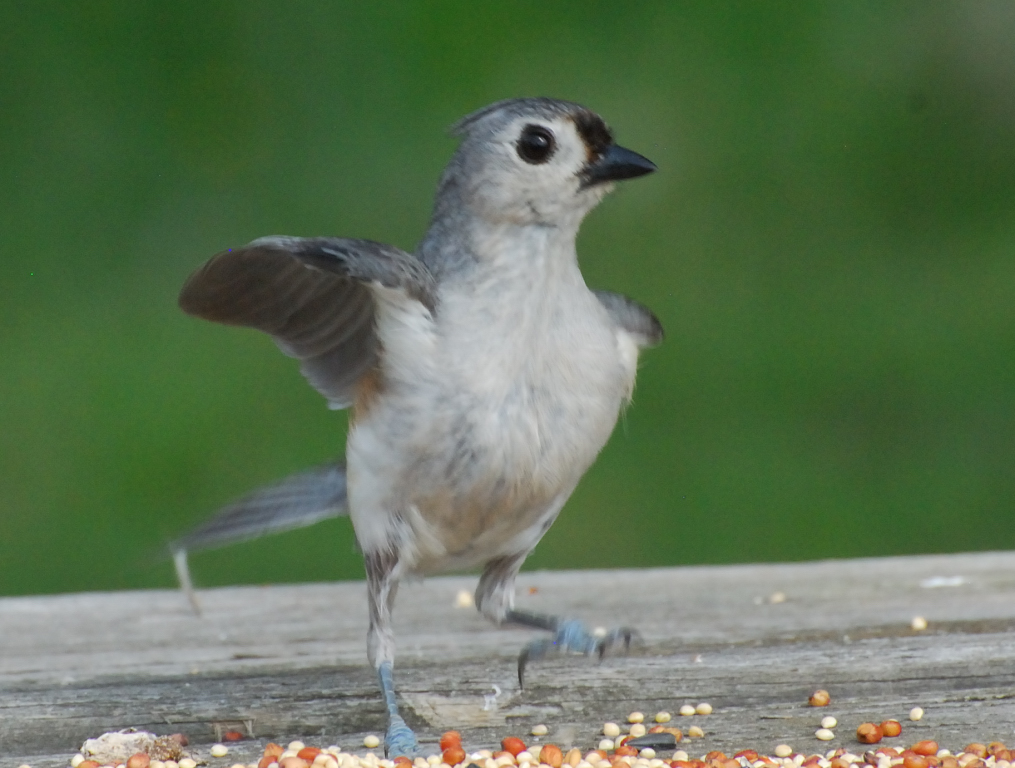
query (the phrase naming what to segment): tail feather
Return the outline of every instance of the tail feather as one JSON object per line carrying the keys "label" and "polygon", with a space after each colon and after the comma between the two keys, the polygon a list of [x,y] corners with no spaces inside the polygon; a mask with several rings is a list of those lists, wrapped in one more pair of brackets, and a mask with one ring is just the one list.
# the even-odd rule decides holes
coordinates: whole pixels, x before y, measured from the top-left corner
{"label": "tail feather", "polygon": [[226,506],[214,517],[170,544],[178,579],[195,612],[200,615],[200,609],[191,582],[187,560],[188,552],[217,548],[273,534],[313,525],[326,519],[348,514],[346,475],[345,464],[330,464],[290,476],[277,483],[257,490]]}

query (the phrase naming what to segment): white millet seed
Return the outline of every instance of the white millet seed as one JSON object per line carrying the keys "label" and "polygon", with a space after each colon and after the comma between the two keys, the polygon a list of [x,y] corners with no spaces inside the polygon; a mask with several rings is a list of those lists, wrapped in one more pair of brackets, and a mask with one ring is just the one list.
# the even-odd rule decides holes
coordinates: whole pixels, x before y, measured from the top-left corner
{"label": "white millet seed", "polygon": [[380,739],[375,735],[371,734],[366,736],[363,740],[363,744],[366,748],[371,749],[377,748],[380,744]]}
{"label": "white millet seed", "polygon": [[304,742],[297,740],[293,740],[287,745],[287,749],[294,752],[298,752],[306,746]]}
{"label": "white millet seed", "polygon": [[672,717],[670,713],[666,711],[661,711],[656,714],[654,718],[655,722],[660,723],[666,723],[671,721]]}
{"label": "white millet seed", "polygon": [[630,713],[627,719],[629,723],[642,723],[644,720],[644,714],[641,712],[635,711]]}
{"label": "white millet seed", "polygon": [[635,723],[630,726],[629,731],[630,735],[635,738],[638,738],[645,735],[647,731],[646,727],[641,723]]}
{"label": "white millet seed", "polygon": [[656,751],[651,748],[643,748],[639,753],[639,757],[644,758],[650,760],[656,757]]}
{"label": "white millet seed", "polygon": [[775,754],[777,757],[784,758],[788,757],[794,753],[792,747],[786,744],[781,744],[775,747]]}
{"label": "white millet seed", "polygon": [[924,715],[924,711],[921,707],[917,706],[912,709],[909,714],[909,719],[912,721],[919,721]]}
{"label": "white millet seed", "polygon": [[683,716],[690,716],[695,714],[695,707],[688,704],[686,704],[681,706],[679,710],[679,714]]}
{"label": "white millet seed", "polygon": [[197,762],[191,758],[184,758],[180,760],[179,759],[178,764],[179,768],[196,768]]}
{"label": "white millet seed", "polygon": [[73,768],[77,768],[78,765],[85,760],[84,756],[79,753],[74,755],[71,759],[70,764]]}
{"label": "white millet seed", "polygon": [[229,752],[228,748],[223,744],[217,743],[210,746],[210,753],[212,757],[220,758],[226,756]]}
{"label": "white millet seed", "polygon": [[828,741],[833,740],[835,736],[833,732],[829,729],[824,727],[819,729],[815,732],[815,737],[820,740],[824,741]]}
{"label": "white millet seed", "polygon": [[712,705],[706,702],[698,704],[695,708],[695,712],[700,715],[710,715],[713,710]]}
{"label": "white millet seed", "polygon": [[615,738],[620,735],[621,731],[620,726],[616,723],[608,722],[603,725],[602,734],[609,738]]}
{"label": "white millet seed", "polygon": [[673,753],[672,760],[687,761],[689,756],[687,752],[683,750],[678,750]]}
{"label": "white millet seed", "polygon": [[610,739],[602,739],[598,745],[598,749],[605,751],[612,751],[614,748],[614,741]]}
{"label": "white millet seed", "polygon": [[927,629],[927,621],[924,617],[920,616],[915,616],[911,621],[911,627],[913,630],[920,631]]}
{"label": "white millet seed", "polygon": [[595,764],[594,768],[612,768],[612,765],[609,760],[601,760]]}
{"label": "white millet seed", "polygon": [[688,730],[689,737],[694,738],[700,738],[704,737],[704,731],[700,727],[695,725],[696,726],[691,726]]}
{"label": "white millet seed", "polygon": [[532,762],[535,758],[533,754],[527,750],[524,750],[515,757],[516,761],[520,763],[524,761]]}
{"label": "white millet seed", "polygon": [[821,719],[821,727],[825,729],[831,729],[837,727],[837,719],[831,716],[827,716]]}
{"label": "white millet seed", "polygon": [[544,724],[538,724],[533,726],[531,730],[531,734],[535,736],[545,736],[548,732],[548,727]]}

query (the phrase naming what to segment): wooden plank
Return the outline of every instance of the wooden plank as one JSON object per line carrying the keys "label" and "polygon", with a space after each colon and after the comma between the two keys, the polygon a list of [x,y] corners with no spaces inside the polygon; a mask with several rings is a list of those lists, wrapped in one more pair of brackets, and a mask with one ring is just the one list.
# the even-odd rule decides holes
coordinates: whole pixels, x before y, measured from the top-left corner
{"label": "wooden plank", "polygon": [[[603,720],[620,720],[631,710],[675,712],[684,703],[708,700],[716,709],[710,717],[676,718],[678,727],[699,723],[707,735],[686,747],[693,754],[746,747],[771,749],[782,740],[809,752],[841,745],[857,748],[852,732],[863,719],[901,718],[917,703],[928,711],[920,724],[905,723],[903,742],[931,736],[956,749],[971,740],[1013,740],[1015,676],[1015,555],[1010,552],[808,563],[611,571],[531,572],[519,577],[519,608],[583,617],[593,625],[638,627],[644,642],[631,653],[596,664],[582,659],[549,659],[532,665],[525,690],[518,690],[514,663],[521,646],[539,633],[493,628],[472,610],[456,607],[458,592],[474,588],[472,577],[446,577],[403,586],[396,613],[399,653],[396,673],[408,720],[431,742],[449,726],[463,730],[470,749],[493,744],[506,734],[525,734],[534,722],[546,722],[556,743],[593,746]],[[213,741],[216,723],[248,723],[260,740],[302,737],[352,747],[383,727],[383,710],[365,656],[365,588],[360,582],[203,590],[204,617],[196,618],[176,591],[151,591],[0,599],[0,765],[11,759],[41,767],[62,765],[84,738],[129,725],[165,733],[184,731],[199,745]],[[812,734],[825,713],[841,720],[835,742],[819,743]],[[831,690],[834,704],[823,711],[808,708],[805,699],[818,686]],[[235,747],[228,762],[253,756],[256,743]],[[930,628],[920,633],[909,628],[914,615],[926,616]]]}

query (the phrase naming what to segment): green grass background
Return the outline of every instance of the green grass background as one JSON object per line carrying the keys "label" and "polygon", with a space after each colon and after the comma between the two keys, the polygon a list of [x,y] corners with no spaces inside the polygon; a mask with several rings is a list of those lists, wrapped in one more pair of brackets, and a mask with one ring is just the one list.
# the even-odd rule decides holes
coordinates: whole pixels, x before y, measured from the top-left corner
{"label": "green grass background", "polygon": [[[544,94],[580,101],[606,116],[621,143],[654,159],[660,172],[623,186],[586,221],[578,246],[588,283],[628,293],[654,309],[669,332],[665,345],[644,355],[635,404],[527,566],[569,568],[783,560],[1011,548],[1015,539],[1015,4],[1008,2],[425,2],[7,2],[0,40],[0,594],[170,586],[163,544],[239,493],[342,453],[346,415],[332,413],[265,336],[188,319],[175,308],[176,292],[189,271],[220,249],[273,233],[369,237],[411,249],[424,233],[436,179],[455,146],[445,128],[463,114],[502,97]],[[193,558],[202,585],[356,578],[363,572],[347,519]]]}

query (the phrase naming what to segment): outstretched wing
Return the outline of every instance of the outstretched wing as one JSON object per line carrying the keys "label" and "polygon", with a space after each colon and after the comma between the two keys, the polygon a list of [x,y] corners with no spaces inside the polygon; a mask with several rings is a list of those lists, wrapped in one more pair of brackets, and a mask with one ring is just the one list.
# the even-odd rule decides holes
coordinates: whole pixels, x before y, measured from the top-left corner
{"label": "outstretched wing", "polygon": [[179,296],[180,307],[189,314],[217,322],[254,328],[270,334],[284,353],[299,360],[304,377],[338,409],[351,405],[356,382],[375,365],[379,346],[374,327],[376,306],[369,286],[373,284],[401,291],[433,312],[436,290],[433,276],[415,256],[388,245],[366,240],[334,238],[303,238],[276,236],[261,238],[245,246],[217,254],[188,278]]}
{"label": "outstretched wing", "polygon": [[637,302],[621,294],[606,291],[596,290],[593,292],[618,326],[632,336],[639,347],[650,347],[658,345],[664,339],[664,331],[660,322],[650,310]]}

